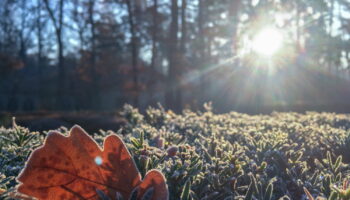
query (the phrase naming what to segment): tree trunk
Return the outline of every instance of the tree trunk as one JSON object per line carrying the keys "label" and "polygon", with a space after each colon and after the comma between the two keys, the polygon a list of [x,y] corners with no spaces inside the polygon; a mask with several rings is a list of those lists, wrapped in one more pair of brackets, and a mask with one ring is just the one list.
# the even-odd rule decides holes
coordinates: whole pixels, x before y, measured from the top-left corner
{"label": "tree trunk", "polygon": [[57,92],[56,105],[56,109],[60,110],[65,109],[65,102],[64,104],[65,99],[63,95],[66,90],[66,76],[64,64],[63,47],[62,35],[63,21],[63,16],[64,0],[60,0],[59,3],[59,15],[57,20],[55,17],[53,11],[50,7],[48,0],[44,0],[45,5],[53,24],[55,29],[56,39],[58,47],[58,66],[59,74],[57,77]]}
{"label": "tree trunk", "polygon": [[185,50],[185,46],[187,41],[186,42],[187,36],[186,38],[187,34],[187,25],[186,18],[187,4],[187,0],[182,0],[181,13],[181,41],[180,48],[183,54]]}
{"label": "tree trunk", "polygon": [[[335,0],[331,0],[331,5],[329,12],[330,12],[329,27],[328,45],[327,52],[328,62],[327,60],[328,66],[329,71],[333,70],[332,69],[332,51],[334,51],[332,42],[333,26],[334,10],[334,6]],[[336,74],[338,71],[339,70],[336,70]]]}
{"label": "tree trunk", "polygon": [[89,0],[89,7],[88,11],[89,15],[90,31],[92,36],[91,40],[91,44],[90,67],[90,76],[92,79],[92,90],[91,87],[88,91],[90,98],[91,96],[90,103],[90,108],[97,109],[99,108],[100,100],[99,82],[99,78],[96,67],[96,34],[94,16],[94,11],[95,1],[93,0]]}
{"label": "tree trunk", "polygon": [[138,80],[138,47],[136,33],[135,21],[134,18],[135,18],[134,13],[134,7],[131,3],[131,0],[126,0],[126,3],[128,11],[128,18],[130,31],[132,39],[131,40],[131,44],[132,62],[133,74],[134,92],[133,102],[134,106],[138,107],[139,105],[138,97],[139,93]]}
{"label": "tree trunk", "polygon": [[64,104],[65,99],[64,95],[67,88],[66,87],[66,73],[64,64],[63,45],[62,36],[63,18],[63,14],[64,0],[62,0],[60,1],[59,10],[59,21],[57,33],[57,37],[59,58],[59,79],[57,84],[58,89],[59,101],[58,105],[60,109],[65,109],[65,102]]}
{"label": "tree trunk", "polygon": [[37,59],[37,63],[39,75],[38,95],[40,99],[41,100],[39,100],[41,108],[44,104],[44,89],[43,84],[44,86],[43,79],[43,58],[42,54],[43,56],[42,50],[43,52],[43,48],[42,39],[43,41],[42,34],[42,27],[41,6],[40,0],[38,0],[37,3],[37,17],[36,22],[37,30],[38,48]]}
{"label": "tree trunk", "polygon": [[[199,69],[198,69],[200,73],[199,81],[199,85],[197,89],[196,101],[198,104],[202,104],[205,97],[205,82],[204,73],[201,73],[204,71],[205,57],[206,59],[205,50],[205,43],[204,26],[205,0],[199,0],[198,9],[199,10],[198,15],[198,25],[199,45],[199,50],[198,48],[199,56]],[[196,105],[199,106],[201,105]]]}
{"label": "tree trunk", "polygon": [[27,13],[25,12],[26,10],[26,1],[24,0],[22,0],[21,5],[22,9],[21,18],[21,25],[20,32],[19,36],[20,42],[19,59],[20,58],[25,65],[27,61],[27,56],[26,52],[27,48],[25,40],[25,31]]}
{"label": "tree trunk", "polygon": [[178,4],[177,0],[172,0],[171,3],[171,20],[169,38],[168,44],[169,48],[168,53],[168,60],[169,66],[167,82],[166,95],[166,104],[168,108],[174,109],[176,108],[175,95],[176,79],[177,79],[176,74],[176,59],[178,51],[177,44],[178,46],[178,35],[177,37],[178,31]]}
{"label": "tree trunk", "polygon": [[296,11],[296,51],[298,55],[301,51],[301,33],[300,29],[301,13],[300,8],[301,10],[301,6],[298,0],[295,1]]}
{"label": "tree trunk", "polygon": [[[158,27],[158,0],[154,0],[153,11],[153,20],[152,39],[152,49],[151,68],[154,73],[156,70],[157,49],[158,35],[159,28]],[[150,78],[149,85],[150,102],[152,106],[155,102],[154,100],[155,90],[155,86],[156,80]]]}
{"label": "tree trunk", "polygon": [[241,0],[235,0],[237,1],[232,1],[229,6],[229,19],[232,20],[231,30],[233,34],[232,49],[234,55],[232,56],[235,57],[238,55],[238,34],[237,27],[239,23],[239,12],[241,5]]}
{"label": "tree trunk", "polygon": [[182,95],[184,88],[182,88],[182,81],[183,71],[186,65],[186,52],[187,32],[187,25],[186,18],[187,4],[187,0],[182,0],[181,11],[181,39],[180,43],[181,59],[180,57],[181,65],[181,69],[177,69],[176,72],[177,72],[176,76],[177,80],[176,95],[176,107],[177,111],[181,111],[183,108],[182,102],[183,100],[183,96]]}

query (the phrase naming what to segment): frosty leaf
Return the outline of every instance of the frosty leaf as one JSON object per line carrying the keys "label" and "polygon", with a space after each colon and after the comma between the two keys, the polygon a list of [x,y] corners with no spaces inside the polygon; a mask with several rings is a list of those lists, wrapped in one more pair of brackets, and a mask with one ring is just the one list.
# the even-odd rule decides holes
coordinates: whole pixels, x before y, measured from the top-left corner
{"label": "frosty leaf", "polygon": [[122,195],[124,199],[128,199],[133,189],[139,187],[143,190],[152,187],[154,188],[165,189],[165,191],[155,191],[152,200],[159,199],[167,199],[167,190],[164,177],[159,171],[152,171],[146,175],[146,179],[142,182],[141,177],[123,141],[116,135],[111,135],[105,138],[103,151],[97,144],[84,130],[75,125],[70,132],[70,136],[66,137],[57,132],[53,132],[48,135],[43,146],[35,150],[30,157],[25,168],[19,176],[17,180],[21,183],[18,188],[18,192],[40,199],[99,199],[97,190],[106,194],[112,199],[116,199],[117,192]]}
{"label": "frosty leaf", "polygon": [[143,181],[139,186],[139,191],[138,195],[139,199],[144,196],[145,192],[146,194],[148,190],[149,189],[153,187],[153,196],[152,200],[155,200],[168,199],[168,192],[167,187],[165,183],[165,178],[162,173],[156,170],[150,170],[146,175]]}

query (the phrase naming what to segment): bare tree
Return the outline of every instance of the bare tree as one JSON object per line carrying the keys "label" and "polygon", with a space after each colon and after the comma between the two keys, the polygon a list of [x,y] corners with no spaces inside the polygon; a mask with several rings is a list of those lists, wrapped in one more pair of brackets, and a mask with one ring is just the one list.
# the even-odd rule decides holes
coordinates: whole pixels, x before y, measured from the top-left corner
{"label": "bare tree", "polygon": [[181,38],[180,49],[183,53],[185,51],[185,47],[187,40],[187,24],[186,20],[187,6],[187,0],[182,0],[181,11]]}
{"label": "bare tree", "polygon": [[43,105],[44,93],[43,74],[43,67],[44,62],[43,49],[43,30],[45,23],[44,18],[42,14],[42,7],[41,0],[37,0],[36,11],[36,35],[38,43],[37,46],[37,65],[39,69],[39,82],[38,89],[41,102],[41,105]]}
{"label": "bare tree", "polygon": [[97,108],[99,104],[99,95],[100,97],[99,88],[99,76],[97,72],[96,65],[96,58],[97,54],[96,53],[97,49],[96,42],[96,24],[94,19],[95,13],[95,0],[89,0],[88,3],[88,20],[90,25],[91,39],[91,51],[90,62],[91,66],[90,71],[90,75],[92,78],[93,90],[88,90],[92,92],[92,97],[91,107],[93,108]]}
{"label": "bare tree", "polygon": [[182,0],[181,5],[181,37],[179,51],[180,58],[178,58],[182,64],[176,67],[179,68],[175,71],[177,71],[176,79],[177,77],[177,86],[175,90],[176,94],[176,102],[177,110],[180,111],[182,110],[182,106],[183,96],[182,94],[184,89],[182,86],[182,81],[183,71],[185,70],[186,62],[186,53],[187,33],[187,23],[186,19],[187,5],[187,0]]}
{"label": "bare tree", "polygon": [[296,17],[295,15],[296,23],[296,51],[298,54],[301,50],[301,26],[300,26],[302,18],[301,20],[301,12],[302,14],[301,9],[302,9],[301,6],[301,2],[298,0],[295,1],[296,13]]}
{"label": "bare tree", "polygon": [[[205,46],[206,48],[205,41],[204,27],[205,25],[205,15],[206,9],[205,11],[206,4],[206,0],[199,0],[198,3],[198,13],[197,20],[198,38],[199,42],[198,49],[199,58],[198,67],[200,71],[201,71],[205,70],[203,69],[205,62],[206,55],[205,54]],[[200,74],[202,75],[199,78],[199,86],[197,89],[197,95],[199,100],[204,98],[205,84],[204,74]],[[198,102],[201,103],[203,102]]]}
{"label": "bare tree", "polygon": [[56,17],[52,8],[51,8],[48,0],[43,0],[47,11],[53,24],[55,31],[58,48],[57,53],[58,51],[58,61],[59,75],[57,78],[57,97],[56,102],[58,109],[63,109],[64,100],[63,96],[66,89],[66,72],[64,64],[64,60],[63,49],[64,51],[63,42],[63,26],[64,8],[65,0],[59,0],[58,3],[58,17]]}
{"label": "bare tree", "polygon": [[171,16],[170,31],[168,41],[168,76],[167,80],[166,97],[166,103],[169,108],[171,108],[175,109],[177,106],[175,100],[175,90],[177,86],[177,73],[176,69],[177,65],[177,59],[176,59],[178,51],[178,31],[179,27],[178,22],[178,18],[179,14],[178,9],[178,4],[177,0],[172,0],[171,3]]}
{"label": "bare tree", "polygon": [[[158,46],[157,48],[158,38],[159,27],[158,23],[159,23],[158,17],[159,19],[158,6],[158,0],[153,0],[152,19],[152,50],[151,65],[151,69],[154,71],[156,71],[156,63],[158,52]],[[149,82],[149,93],[151,104],[155,103],[154,102],[155,85],[155,81],[154,79],[150,79]]]}
{"label": "bare tree", "polygon": [[132,62],[133,76],[134,90],[134,95],[133,102],[134,106],[138,106],[139,105],[138,94],[139,90],[138,71],[138,56],[139,58],[138,39],[136,33],[135,11],[135,2],[131,0],[125,0],[126,6],[127,6],[128,16],[129,29],[131,36],[131,50]]}

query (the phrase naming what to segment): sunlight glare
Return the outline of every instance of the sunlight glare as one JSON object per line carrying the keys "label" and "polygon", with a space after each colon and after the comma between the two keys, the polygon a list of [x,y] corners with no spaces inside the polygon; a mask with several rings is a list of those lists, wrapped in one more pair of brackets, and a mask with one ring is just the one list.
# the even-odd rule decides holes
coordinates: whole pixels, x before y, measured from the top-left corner
{"label": "sunlight glare", "polygon": [[277,52],[280,48],[282,44],[283,40],[282,34],[276,29],[274,28],[266,28],[262,30],[253,38],[252,45],[252,49],[256,52],[265,56],[271,56]]}
{"label": "sunlight glare", "polygon": [[103,161],[101,157],[100,156],[96,156],[98,157],[95,157],[95,162],[97,165],[101,165]]}

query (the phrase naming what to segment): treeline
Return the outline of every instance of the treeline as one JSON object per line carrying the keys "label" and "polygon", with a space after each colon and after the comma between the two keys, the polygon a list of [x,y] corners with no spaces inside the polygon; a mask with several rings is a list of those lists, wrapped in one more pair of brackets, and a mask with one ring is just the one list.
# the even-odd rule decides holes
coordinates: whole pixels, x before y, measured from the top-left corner
{"label": "treeline", "polygon": [[246,42],[251,40],[255,33],[265,26],[272,26],[284,31],[287,36],[283,50],[273,58],[275,66],[306,66],[341,77],[347,77],[350,73],[350,3],[345,0],[214,0],[53,0],[1,0],[0,5],[0,80],[0,110],[13,110],[54,109],[60,110],[101,109],[115,108],[127,102],[140,107],[161,102],[171,109],[180,110],[186,105],[200,104],[210,99],[210,91],[218,89],[214,87],[216,81],[229,76],[224,76],[238,68],[257,65],[265,65],[264,61],[256,62],[257,55],[248,48]]}

